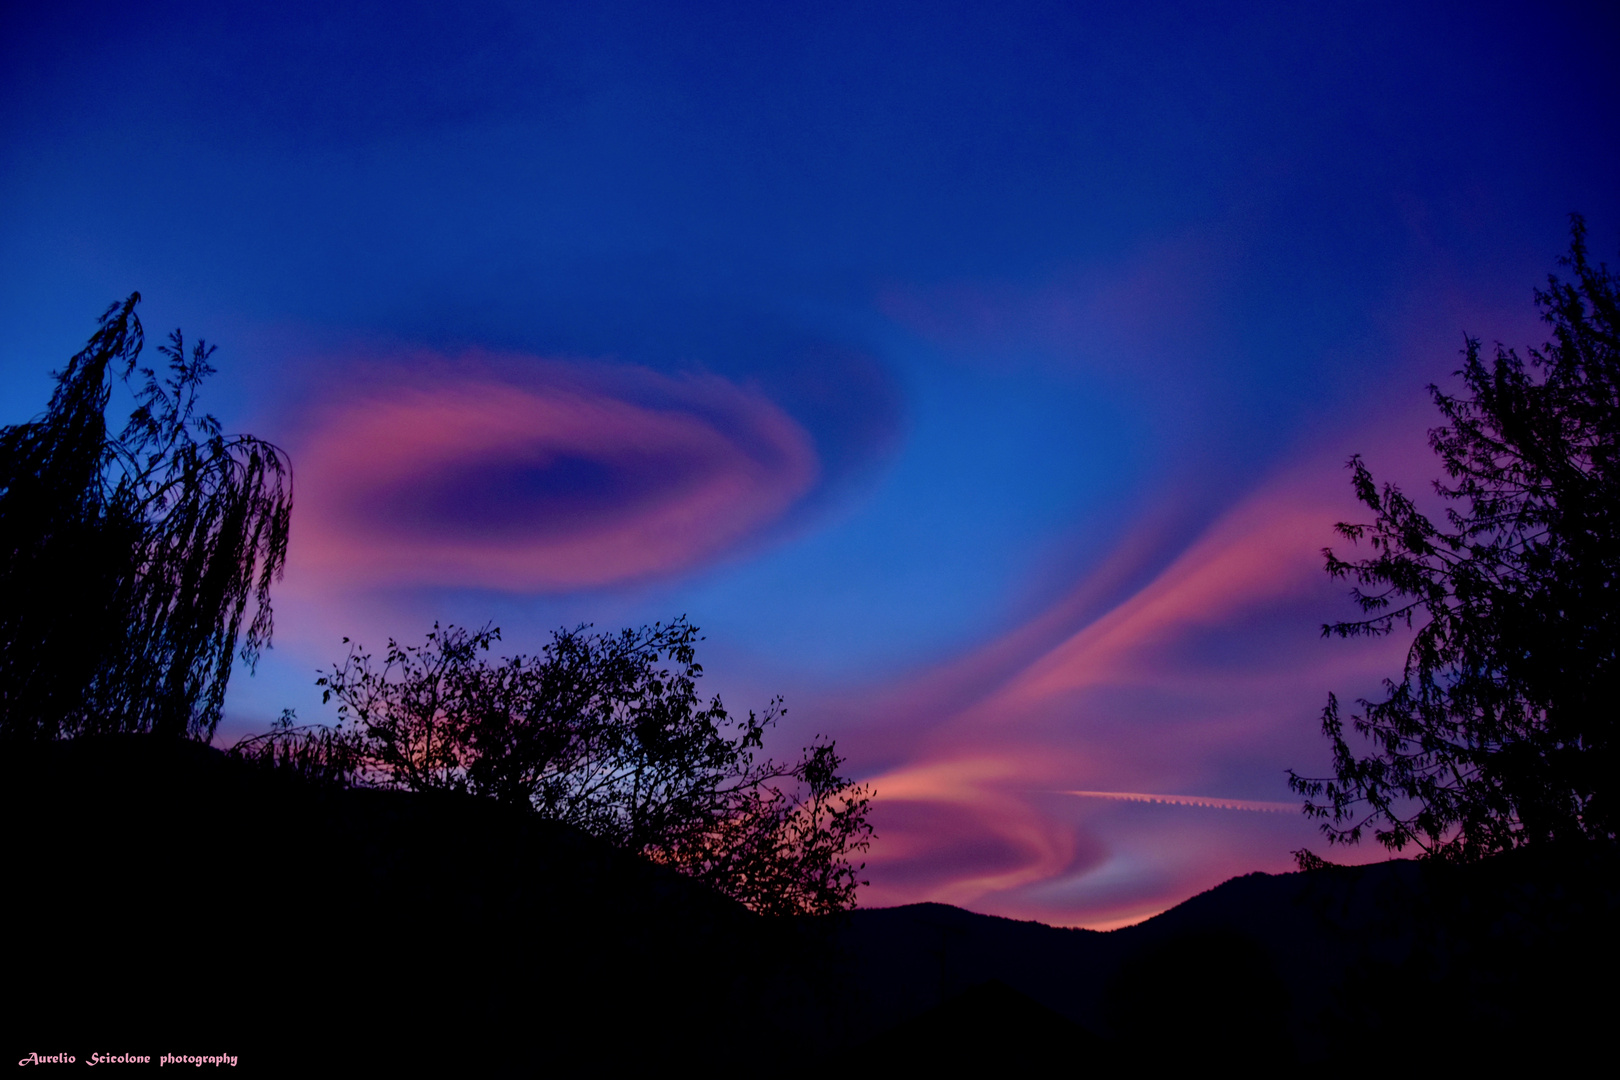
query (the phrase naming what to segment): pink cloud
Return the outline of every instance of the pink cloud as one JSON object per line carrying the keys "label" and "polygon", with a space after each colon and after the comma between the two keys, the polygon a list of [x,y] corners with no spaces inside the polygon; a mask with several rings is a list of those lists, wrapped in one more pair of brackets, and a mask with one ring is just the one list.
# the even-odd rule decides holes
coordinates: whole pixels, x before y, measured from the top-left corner
{"label": "pink cloud", "polygon": [[[950,667],[980,673],[993,680],[943,718],[929,718],[917,750],[872,779],[880,806],[899,802],[892,832],[880,815],[880,839],[870,858],[873,904],[941,900],[1003,915],[1102,928],[1145,918],[1237,873],[1292,869],[1291,850],[1321,842],[1284,787],[1285,768],[1310,769],[1322,752],[1314,721],[1329,689],[1373,691],[1377,677],[1398,670],[1403,643],[1321,641],[1316,629],[1345,588],[1323,575],[1320,549],[1334,541],[1333,523],[1356,515],[1339,462],[1316,460],[1275,478],[1223,515],[1140,588],[1066,632],[1052,631],[1096,599],[1096,582],[1082,581],[1046,613]],[[1259,633],[1284,634],[1287,648],[1251,647],[1240,664],[1200,660],[1197,644]],[[1356,860],[1383,857],[1376,849],[1351,853]],[[1237,776],[1246,789],[1222,788]]]}
{"label": "pink cloud", "polygon": [[1315,484],[1284,483],[1250,498],[1224,516],[1149,585],[1035,661],[981,708],[1003,713],[1061,693],[1158,674],[1151,666],[1158,649],[1194,627],[1219,625],[1235,613],[1307,591],[1322,578],[1320,549],[1329,538],[1340,500],[1318,498]]}
{"label": "pink cloud", "polygon": [[316,588],[398,585],[476,586],[524,591],[565,591],[676,573],[713,558],[774,522],[815,484],[819,469],[810,436],[785,413],[761,396],[714,377],[675,379],[637,368],[581,368],[536,361],[525,367],[505,358],[504,369],[528,373],[518,378],[496,376],[485,364],[438,365],[436,374],[323,411],[297,450],[299,518],[290,559],[295,576]]}
{"label": "pink cloud", "polygon": [[873,853],[873,886],[863,898],[865,904],[904,903],[924,899],[971,906],[989,894],[1009,891],[1050,878],[1072,865],[1082,838],[1028,811],[1015,789],[1029,779],[1031,762],[1012,756],[965,756],[928,761],[896,769],[870,780],[879,795],[879,842]]}

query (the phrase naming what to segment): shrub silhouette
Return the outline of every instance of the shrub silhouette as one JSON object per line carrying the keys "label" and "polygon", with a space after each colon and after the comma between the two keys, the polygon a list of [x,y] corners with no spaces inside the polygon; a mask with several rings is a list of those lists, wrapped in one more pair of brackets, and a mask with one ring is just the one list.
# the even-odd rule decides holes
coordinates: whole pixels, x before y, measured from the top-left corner
{"label": "shrub silhouette", "polygon": [[539,656],[485,660],[500,631],[435,626],[420,647],[391,642],[380,664],[358,647],[318,681],[339,704],[337,726],[296,726],[290,713],[276,729],[238,745],[237,755],[294,770],[316,779],[378,786],[466,792],[529,808],[691,875],[763,914],[814,914],[853,907],[860,868],[850,858],[867,850],[873,830],[866,819],[872,792],[837,775],[842,762],[832,741],[816,741],[791,762],[762,757],[764,735],[784,711],[778,698],[762,714],[730,715],[717,696],[706,703],[697,695],[696,629],[683,619],[611,635],[559,630]]}
{"label": "shrub silhouette", "polygon": [[[101,732],[144,732],[209,740],[219,720],[227,683],[247,618],[240,656],[251,664],[272,635],[271,584],[284,565],[292,500],[291,469],[279,448],[250,436],[223,436],[216,418],[197,411],[197,389],[209,373],[213,348],[199,340],[188,352],[178,329],[159,350],[168,360],[166,376],[137,366],[144,340],[135,293],[108,308],[86,347],[59,374],[47,411],[35,421],[0,429],[0,738],[34,740]],[[114,379],[131,382],[137,404],[120,436],[110,437],[105,416]]]}

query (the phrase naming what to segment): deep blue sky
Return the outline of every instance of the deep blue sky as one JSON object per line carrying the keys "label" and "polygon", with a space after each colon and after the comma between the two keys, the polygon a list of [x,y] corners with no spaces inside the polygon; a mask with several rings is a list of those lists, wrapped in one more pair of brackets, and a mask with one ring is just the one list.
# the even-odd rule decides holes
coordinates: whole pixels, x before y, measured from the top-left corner
{"label": "deep blue sky", "polygon": [[[559,624],[627,625],[684,613],[705,629],[709,680],[737,706],[789,695],[785,743],[827,731],[880,791],[871,903],[936,897],[1009,914],[1095,924],[1141,916],[1238,871],[1281,868],[1312,832],[1296,815],[1213,808],[1195,800],[1288,801],[1282,770],[1326,765],[1314,718],[1328,690],[1367,693],[1400,657],[1318,642],[1317,625],[1347,613],[1317,554],[1350,504],[1341,462],[1356,450],[1413,484],[1424,478],[1425,384],[1448,377],[1465,332],[1522,345],[1540,339],[1530,295],[1568,244],[1568,212],[1584,211],[1598,255],[1620,258],[1617,21],[1604,5],[1337,5],[821,4],[367,5],[65,4],[7,11],[0,35],[0,423],[29,418],[106,303],[138,288],[150,337],[177,325],[220,344],[208,400],[229,426],[283,443],[299,471],[292,570],[278,598],[278,646],[255,678],[233,682],[228,731],[260,728],[288,704],[318,719],[312,671],[341,657],[340,636],[416,638],[434,619],[502,625],[509,649],[531,651]],[[1053,794],[1070,789],[1181,796],[1181,806]]]}

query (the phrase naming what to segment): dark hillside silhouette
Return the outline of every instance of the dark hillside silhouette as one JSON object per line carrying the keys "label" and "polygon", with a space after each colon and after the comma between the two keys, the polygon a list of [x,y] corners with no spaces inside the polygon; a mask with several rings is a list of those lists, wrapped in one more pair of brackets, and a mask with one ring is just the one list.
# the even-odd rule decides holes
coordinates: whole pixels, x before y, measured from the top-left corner
{"label": "dark hillside silhouette", "polygon": [[[1468,865],[1406,861],[1237,878],[1136,926],[1104,933],[989,917],[935,904],[853,912],[838,937],[858,1013],[872,1028],[901,1035],[955,1013],[952,1002],[994,980],[1106,1041],[1074,1040],[1076,1068],[1098,1062],[1151,1071],[1223,1062],[1268,1072],[1311,1065],[1377,1071],[1393,1060],[1414,1067],[1504,1066],[1572,1067],[1607,1057],[1609,1024],[1620,995],[1605,975],[1620,957],[1620,862],[1611,846],[1574,843],[1506,854]],[[1015,1028],[1042,1026],[1037,1014],[1024,1008],[1008,1023]],[[884,1037],[874,1049],[889,1053],[894,1041]]]}
{"label": "dark hillside silhouette", "polygon": [[1077,1070],[1118,1061],[1136,1069],[1228,1061],[1270,1071],[1297,1063],[1379,1070],[1393,1058],[1413,1066],[1518,1063],[1557,1068],[1606,1051],[1620,906],[1620,867],[1608,845],[1545,846],[1468,864],[1400,862],[1238,878],[1140,925],[1109,933],[1051,928],[929,904],[802,919],[762,918],[687,877],[529,812],[458,793],[321,787],[188,741],[118,736],[24,746],[0,801],[7,820],[0,855],[13,872],[7,1050],[230,1052],[282,1074],[321,1059],[347,1072],[449,1067],[464,1075],[589,1075],[668,1067],[673,1056],[706,1070],[760,1066],[806,1076],[851,1063],[1018,1058],[1023,1046],[1040,1046]]}
{"label": "dark hillside silhouette", "polygon": [[596,1074],[651,1062],[695,1041],[704,1055],[761,1054],[804,1036],[782,1026],[815,1010],[812,997],[795,997],[794,981],[816,967],[815,940],[792,923],[764,920],[694,881],[534,814],[459,794],[322,788],[233,759],[200,744],[121,736],[84,738],[23,749],[5,794],[4,864],[16,869],[10,914],[11,961],[27,978],[11,980],[7,1051],[54,1046],[115,1052],[171,1048],[239,1054],[248,1063],[306,1072],[313,1060],[374,1075],[432,1062],[466,1075]]}
{"label": "dark hillside silhouette", "polygon": [[[250,663],[272,635],[271,585],[284,564],[292,499],[290,467],[278,448],[249,436],[224,436],[213,416],[197,412],[197,395],[214,349],[199,341],[188,351],[178,330],[160,350],[169,362],[165,374],[137,366],[144,342],[136,293],[107,309],[88,345],[61,371],[47,411],[35,421],[0,429],[0,739],[14,741],[111,732],[142,732],[209,739],[219,720],[227,682],[242,639],[241,657]],[[135,407],[121,435],[110,436],[105,416],[114,382],[139,374]]]}
{"label": "dark hillside silhouette", "polygon": [[898,1024],[862,1046],[857,1053],[863,1064],[880,1072],[932,1076],[1016,1074],[1031,1075],[1081,1063],[1088,1068],[1129,1065],[1115,1051],[1114,1046],[1060,1014],[994,977],[950,997],[922,1014]]}

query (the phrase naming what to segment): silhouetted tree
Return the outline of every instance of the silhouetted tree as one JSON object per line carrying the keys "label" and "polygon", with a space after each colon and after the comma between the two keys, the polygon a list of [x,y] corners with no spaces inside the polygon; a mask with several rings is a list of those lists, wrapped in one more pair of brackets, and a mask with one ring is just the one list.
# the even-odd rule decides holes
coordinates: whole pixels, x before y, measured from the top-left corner
{"label": "silhouetted tree", "polygon": [[717,697],[705,703],[697,695],[696,629],[679,618],[672,623],[599,636],[580,629],[557,632],[540,655],[489,662],[484,657],[500,632],[435,626],[421,647],[391,642],[380,666],[358,648],[319,680],[326,699],[340,702],[337,728],[294,727],[289,716],[278,729],[243,744],[237,753],[322,777],[345,769],[356,782],[408,788],[461,790],[524,806],[688,873],[763,913],[814,913],[852,907],[860,869],[849,858],[867,849],[872,830],[866,819],[871,792],[840,777],[834,743],[818,741],[790,763],[762,757],[764,733],[784,711],[778,698],[761,715],[731,716]]}
{"label": "silhouetted tree", "polygon": [[1555,339],[1524,359],[1499,345],[1488,364],[1476,339],[1466,342],[1462,396],[1428,388],[1445,422],[1429,436],[1449,478],[1433,486],[1450,505],[1443,523],[1432,521],[1393,485],[1378,486],[1359,456],[1351,459],[1356,496],[1375,515],[1372,524],[1339,524],[1338,533],[1372,548],[1370,558],[1346,561],[1325,550],[1328,573],[1355,581],[1354,598],[1368,618],[1324,626],[1324,635],[1377,636],[1416,626],[1403,673],[1378,701],[1362,700],[1351,726],[1372,745],[1361,755],[1347,742],[1336,699],[1330,696],[1322,726],[1335,751],[1333,778],[1290,777],[1331,842],[1356,842],[1367,827],[1389,849],[1415,843],[1431,854],[1468,859],[1529,843],[1575,837],[1614,839],[1616,830],[1614,738],[1620,693],[1620,290],[1606,266],[1588,263],[1583,220],[1573,215],[1571,251],[1560,261],[1574,273],[1572,283],[1553,277],[1535,299]]}
{"label": "silhouetted tree", "polygon": [[[278,448],[249,436],[223,436],[216,418],[197,412],[196,397],[214,349],[199,340],[188,353],[178,330],[159,351],[169,360],[165,379],[137,363],[144,341],[135,294],[109,307],[88,344],[58,375],[48,410],[35,421],[0,429],[0,736],[36,740],[105,730],[210,738],[216,726],[245,617],[248,623],[240,656],[251,664],[273,632],[269,588],[284,564],[291,504],[291,470]],[[105,417],[113,381],[137,375],[136,406],[120,436],[110,437]]]}

